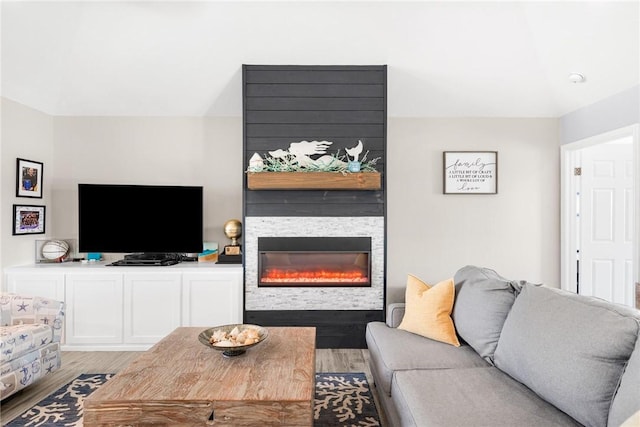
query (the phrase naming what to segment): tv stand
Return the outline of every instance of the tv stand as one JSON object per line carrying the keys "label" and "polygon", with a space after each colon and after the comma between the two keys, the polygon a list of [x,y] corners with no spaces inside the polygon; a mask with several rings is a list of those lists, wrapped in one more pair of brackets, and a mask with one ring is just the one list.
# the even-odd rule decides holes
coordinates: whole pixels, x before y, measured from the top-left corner
{"label": "tv stand", "polygon": [[184,262],[171,267],[107,267],[101,262],[84,263],[68,262],[64,263],[42,263],[8,268],[3,271],[7,291],[27,295],[39,295],[64,301],[66,309],[65,321],[62,325],[64,341],[61,345],[63,351],[145,351],[176,328],[182,326],[198,326],[202,328],[243,322],[243,268],[237,265],[218,265],[212,262],[188,263]]}
{"label": "tv stand", "polygon": [[181,255],[169,253],[139,253],[135,254],[131,254],[127,255],[122,259],[107,265],[109,266],[165,266],[174,265],[180,263],[182,259]]}

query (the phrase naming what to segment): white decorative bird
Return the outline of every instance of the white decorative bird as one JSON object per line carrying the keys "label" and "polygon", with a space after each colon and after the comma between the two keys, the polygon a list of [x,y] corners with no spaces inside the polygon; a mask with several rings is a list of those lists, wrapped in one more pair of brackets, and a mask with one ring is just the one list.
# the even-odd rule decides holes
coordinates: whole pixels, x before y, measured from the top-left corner
{"label": "white decorative bird", "polygon": [[357,163],[359,155],[362,153],[363,149],[363,144],[361,140],[359,140],[358,144],[354,147],[349,149],[345,149],[347,155],[353,157],[353,161]]}
{"label": "white decorative bird", "polygon": [[290,153],[287,151],[280,149],[273,151],[269,151],[269,153],[272,157],[277,158],[283,158],[287,157]]}

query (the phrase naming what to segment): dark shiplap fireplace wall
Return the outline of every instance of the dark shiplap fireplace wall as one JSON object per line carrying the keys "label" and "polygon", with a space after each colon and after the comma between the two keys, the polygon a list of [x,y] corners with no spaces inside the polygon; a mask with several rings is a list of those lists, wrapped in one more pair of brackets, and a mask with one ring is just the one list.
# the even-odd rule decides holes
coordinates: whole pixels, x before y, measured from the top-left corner
{"label": "dark shiplap fireplace wall", "polygon": [[[385,292],[386,224],[385,167],[386,151],[386,66],[276,66],[244,65],[243,69],[244,169],[253,154],[267,155],[269,151],[288,148],[291,142],[322,140],[334,142],[326,153],[333,154],[355,146],[361,139],[368,159],[379,157],[376,169],[382,173],[382,188],[376,191],[350,190],[248,190],[245,176],[244,193],[245,321],[269,326],[284,325],[309,325],[317,327],[318,347],[365,347],[364,329],[368,321],[384,319]],[[326,292],[319,288],[292,290],[263,288],[257,289],[255,275],[257,260],[257,237],[287,236],[372,236],[372,286],[368,288],[340,288]],[[323,229],[329,227],[332,231],[323,233]]]}

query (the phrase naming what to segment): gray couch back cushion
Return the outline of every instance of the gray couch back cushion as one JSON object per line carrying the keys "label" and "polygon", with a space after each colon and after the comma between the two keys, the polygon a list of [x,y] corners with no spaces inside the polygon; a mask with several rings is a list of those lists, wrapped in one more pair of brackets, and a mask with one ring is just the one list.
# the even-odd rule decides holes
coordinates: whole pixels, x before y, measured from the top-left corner
{"label": "gray couch back cushion", "polygon": [[505,322],[495,354],[494,362],[497,367],[527,386],[544,399],[586,426],[606,426],[610,407],[623,371],[635,345],[639,330],[639,321],[635,311],[594,298],[590,298],[559,290],[540,286],[525,285],[516,300]]}
{"label": "gray couch back cushion", "polygon": [[609,413],[609,426],[619,426],[634,414],[640,410],[640,337],[637,338],[635,348],[628,362],[626,367]]}
{"label": "gray couch back cushion", "polygon": [[519,287],[518,282],[508,280],[497,274],[494,270],[472,266],[466,266],[457,271],[454,277],[456,298],[452,312],[452,317],[458,335],[465,341],[482,357],[490,363],[493,363],[493,357],[504,322],[515,300]]}

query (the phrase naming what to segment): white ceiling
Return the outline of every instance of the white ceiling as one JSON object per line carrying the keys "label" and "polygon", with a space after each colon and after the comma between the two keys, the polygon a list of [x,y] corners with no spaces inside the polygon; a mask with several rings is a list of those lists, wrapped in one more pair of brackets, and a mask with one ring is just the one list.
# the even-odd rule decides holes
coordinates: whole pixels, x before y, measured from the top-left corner
{"label": "white ceiling", "polygon": [[[426,1],[297,1],[111,2],[3,1],[1,12],[1,95],[52,115],[217,116],[238,116],[242,114],[241,64],[269,64],[388,65],[388,112],[389,116],[468,117],[557,117],[640,84],[639,1],[488,2]],[[568,74],[582,72],[588,80],[582,84],[570,83]]]}

